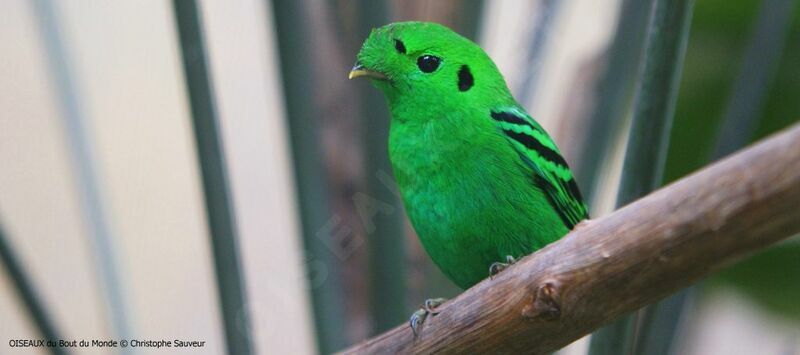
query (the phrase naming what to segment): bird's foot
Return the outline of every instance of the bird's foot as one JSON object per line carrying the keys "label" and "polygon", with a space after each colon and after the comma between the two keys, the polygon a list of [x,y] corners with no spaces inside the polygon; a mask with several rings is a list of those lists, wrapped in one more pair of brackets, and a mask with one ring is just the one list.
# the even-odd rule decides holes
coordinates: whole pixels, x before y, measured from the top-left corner
{"label": "bird's foot", "polygon": [[497,275],[499,273],[507,268],[517,262],[517,259],[510,255],[506,255],[506,263],[500,262],[496,262],[490,265],[489,269],[489,273],[490,279]]}
{"label": "bird's foot", "polygon": [[413,313],[409,321],[410,328],[411,328],[415,338],[417,337],[420,330],[424,322],[429,315],[434,316],[440,312],[436,309],[447,300],[444,298],[435,298],[433,299],[427,299],[424,303],[422,308]]}

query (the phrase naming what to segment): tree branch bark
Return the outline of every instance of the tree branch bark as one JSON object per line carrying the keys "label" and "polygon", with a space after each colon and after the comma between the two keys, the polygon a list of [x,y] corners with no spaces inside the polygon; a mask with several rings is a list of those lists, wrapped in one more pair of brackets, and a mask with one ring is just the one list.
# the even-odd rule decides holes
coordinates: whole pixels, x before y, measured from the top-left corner
{"label": "tree branch bark", "polygon": [[778,241],[800,232],[800,123],[789,129],[659,190],[602,218],[581,224],[567,236],[520,261],[491,280],[485,280],[439,308],[440,313],[427,319],[417,340],[406,324],[345,350],[345,354],[368,353],[426,353],[437,352],[546,353],[556,350],[624,314],[656,301],[727,265]]}

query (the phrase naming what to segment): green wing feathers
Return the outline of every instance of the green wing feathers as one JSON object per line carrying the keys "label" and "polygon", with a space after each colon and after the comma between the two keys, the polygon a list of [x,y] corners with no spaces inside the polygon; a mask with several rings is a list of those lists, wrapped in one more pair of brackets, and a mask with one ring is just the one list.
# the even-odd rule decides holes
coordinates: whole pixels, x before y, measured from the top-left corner
{"label": "green wing feathers", "polygon": [[524,112],[516,108],[510,108],[499,110],[494,110],[490,113],[497,126],[517,151],[522,159],[531,169],[533,173],[533,183],[546,194],[550,203],[566,226],[570,230],[582,220],[588,219],[587,207],[582,197],[571,171],[553,141],[540,125]]}

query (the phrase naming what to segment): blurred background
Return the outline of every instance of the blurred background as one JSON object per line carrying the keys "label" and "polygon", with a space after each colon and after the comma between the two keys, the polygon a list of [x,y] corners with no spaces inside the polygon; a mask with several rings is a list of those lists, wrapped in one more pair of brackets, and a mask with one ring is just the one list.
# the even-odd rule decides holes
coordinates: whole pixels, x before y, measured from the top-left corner
{"label": "blurred background", "polygon": [[[643,59],[652,0],[463,0],[379,0],[101,1],[9,0],[0,2],[0,314],[0,353],[152,353],[155,349],[14,349],[7,342],[13,339],[117,339],[206,341],[204,348],[184,350],[193,353],[315,354],[333,352],[403,323],[425,298],[456,296],[460,291],[439,272],[421,248],[399,202],[386,152],[389,118],[381,94],[365,81],[347,81],[347,74],[369,29],[400,20],[437,21],[478,42],[495,60],[519,102],[552,134],[577,176],[595,218],[614,210]],[[684,60],[678,60],[679,90],[673,121],[665,126],[669,142],[663,176],[665,184],[800,120],[800,8],[795,0],[697,0],[689,3],[690,28],[678,28],[688,39]],[[793,238],[708,279],[683,295],[665,337],[673,354],[800,354],[800,240]],[[565,354],[586,354],[589,342],[585,338],[560,351]]]}

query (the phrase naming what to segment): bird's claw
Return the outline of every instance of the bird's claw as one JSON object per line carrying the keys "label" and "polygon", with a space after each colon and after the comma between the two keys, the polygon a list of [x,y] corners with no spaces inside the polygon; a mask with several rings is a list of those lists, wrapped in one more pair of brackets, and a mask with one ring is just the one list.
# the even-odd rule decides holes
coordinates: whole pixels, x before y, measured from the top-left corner
{"label": "bird's claw", "polygon": [[506,255],[506,263],[500,262],[496,262],[491,264],[489,268],[489,275],[491,279],[499,273],[518,261],[511,255]]}
{"label": "bird's claw", "polygon": [[422,326],[424,322],[429,315],[434,316],[441,312],[436,309],[447,300],[443,298],[436,298],[434,299],[428,299],[423,303],[423,307],[418,310],[414,312],[409,320],[409,325],[416,339]]}
{"label": "bird's claw", "polygon": [[439,306],[445,302],[447,300],[444,298],[437,298],[433,299],[428,299],[424,302],[423,309],[432,315],[437,315],[440,311],[436,310]]}
{"label": "bird's claw", "polygon": [[413,313],[409,321],[409,325],[413,333],[415,339],[418,335],[418,331],[427,317],[428,313],[425,309],[420,309]]}

